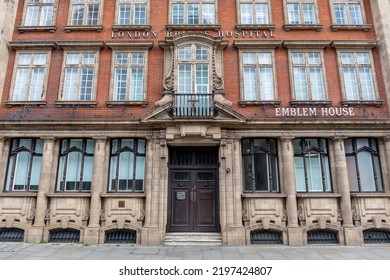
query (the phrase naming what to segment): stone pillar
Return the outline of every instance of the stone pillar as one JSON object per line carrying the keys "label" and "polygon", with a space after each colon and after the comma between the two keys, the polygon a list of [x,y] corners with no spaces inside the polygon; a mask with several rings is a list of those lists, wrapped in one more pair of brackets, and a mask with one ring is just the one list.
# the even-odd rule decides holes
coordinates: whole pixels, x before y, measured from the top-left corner
{"label": "stone pillar", "polygon": [[[384,170],[383,175],[387,174],[387,176],[383,178],[383,185],[385,192],[389,192],[390,190],[390,164],[387,160],[386,164],[387,162],[386,166],[387,170]],[[389,159],[390,155],[390,136],[386,137],[384,137],[383,140],[385,153],[384,157],[385,159]]]}
{"label": "stone pillar", "polygon": [[294,153],[292,140],[295,138],[289,137],[281,137],[282,147],[282,151],[281,162],[283,166],[283,178],[284,190],[287,196],[286,200],[286,204],[288,219],[288,235],[289,245],[303,245],[303,240],[302,231],[298,223],[298,213],[297,209],[296,188],[295,176],[294,161]]}
{"label": "stone pillar", "polygon": [[53,169],[54,155],[54,151],[55,137],[49,137],[43,138],[44,142],[41,167],[39,185],[36,203],[35,218],[34,222],[33,227],[29,232],[27,242],[38,243],[42,240],[45,223],[45,217],[46,211],[48,207],[48,202],[47,193],[50,193],[50,188],[53,176],[55,176],[55,170]]}
{"label": "stone pillar", "polygon": [[105,169],[104,170],[106,160],[105,156],[105,152],[107,137],[100,137],[98,138],[94,138],[95,142],[94,158],[93,163],[93,172],[91,193],[90,208],[90,214],[88,227],[85,232],[84,241],[86,243],[97,244],[99,239],[100,219],[100,213],[102,208],[101,201],[101,194],[103,190],[104,186],[105,177],[107,173]]}
{"label": "stone pillar", "polygon": [[344,143],[345,138],[341,137],[333,137],[334,162],[336,173],[336,181],[338,188],[338,190],[341,194],[340,204],[342,216],[342,222],[344,229],[344,237],[346,245],[360,245],[361,243],[359,232],[355,227],[353,223],[352,212],[351,199],[349,185],[348,174]]}
{"label": "stone pillar", "polygon": [[336,177],[336,181],[338,189],[341,194],[341,198],[340,203],[343,222],[343,227],[354,227],[353,222],[352,216],[351,201],[349,185],[347,165],[345,153],[344,142],[344,138],[338,137],[333,139],[333,143],[335,162]]}
{"label": "stone pillar", "polygon": [[245,245],[245,232],[242,221],[242,201],[241,196],[243,188],[242,185],[242,170],[241,163],[242,159],[241,152],[241,144],[239,139],[232,140],[228,140],[227,139],[224,153],[226,165],[221,167],[219,177],[225,178],[226,216],[226,236],[224,242],[230,245]]}
{"label": "stone pillar", "polygon": [[[0,137],[0,170],[6,170],[6,168],[7,167],[3,166],[3,162],[7,162],[5,161],[3,161],[4,149],[6,138],[2,137]],[[3,192],[3,188],[5,187],[5,184],[0,184],[0,192]],[[5,176],[7,175],[4,172]],[[0,178],[2,177],[0,174]]]}
{"label": "stone pillar", "polygon": [[167,170],[168,148],[165,139],[160,139],[160,131],[155,131],[153,136],[147,139],[146,157],[145,162],[146,162],[145,201],[145,220],[144,227],[142,231],[141,244],[144,245],[160,245],[164,240],[167,221],[167,203],[166,199],[168,194],[167,185]]}

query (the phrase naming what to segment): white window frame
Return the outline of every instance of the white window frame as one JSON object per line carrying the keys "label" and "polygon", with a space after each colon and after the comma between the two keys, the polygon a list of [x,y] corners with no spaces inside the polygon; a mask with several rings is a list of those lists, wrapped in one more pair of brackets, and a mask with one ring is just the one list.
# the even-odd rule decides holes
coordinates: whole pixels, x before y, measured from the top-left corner
{"label": "white window frame", "polygon": [[[209,52],[208,55],[209,57],[207,65],[208,65],[208,77],[209,81],[208,88],[208,92],[206,93],[211,93],[213,77],[212,76],[212,47],[209,45],[202,42],[194,42],[190,41],[184,43],[177,46],[176,51],[176,59],[177,63],[175,71],[177,73],[175,78],[176,80],[175,84],[176,86],[176,93],[181,94],[179,93],[183,93],[178,90],[179,82],[179,65],[182,64],[191,65],[191,91],[187,94],[196,94],[196,68],[195,70],[197,64],[205,64],[205,61],[201,60],[196,60],[196,45],[200,45],[200,46],[208,48]],[[179,60],[179,49],[189,45],[191,46],[191,60]]]}
{"label": "white window frame", "polygon": [[[295,49],[293,50],[289,50],[289,65],[291,85],[291,89],[293,100],[298,102],[303,101],[303,102],[308,101],[324,101],[328,100],[328,94],[326,74],[326,68],[324,62],[324,57],[322,49]],[[297,94],[295,90],[295,86],[294,67],[305,68],[307,85],[307,89],[308,99],[297,99]],[[322,73],[322,79],[323,95],[324,95],[322,99],[313,99],[313,93],[311,83],[310,75],[310,71],[309,71],[311,67],[320,68]],[[293,58],[293,54],[297,53],[304,54],[305,63],[294,66]],[[319,54],[320,60],[320,64],[308,64],[309,54],[314,53]]]}
{"label": "white window frame", "polygon": [[[272,23],[272,14],[271,1],[269,0],[240,0],[238,1],[237,2],[237,22],[242,25],[250,24],[251,25],[268,25]],[[256,5],[258,4],[266,4],[268,9],[268,22],[266,23],[257,23],[256,20]],[[253,23],[243,23],[242,20],[242,13],[241,9],[243,3],[244,4],[252,5],[252,11]]]}
{"label": "white window frame", "polygon": [[[240,80],[241,98],[240,98],[242,102],[252,102],[250,101],[268,102],[277,101],[277,85],[275,67],[275,53],[274,49],[246,49],[244,50],[240,49]],[[248,67],[255,68],[256,70],[256,83],[257,93],[256,91],[257,99],[247,99],[246,96],[244,82],[245,84],[244,70],[245,66],[244,61],[244,53],[254,53],[255,55],[256,63],[249,65],[248,63]],[[261,85],[261,80],[259,72],[260,68],[268,68],[266,69],[272,68],[273,86],[273,99],[262,98],[263,94],[261,91],[262,86]],[[271,64],[266,64],[260,65],[258,55],[262,53],[266,53],[271,55]]]}
{"label": "white window frame", "polygon": [[[320,23],[318,9],[317,0],[284,0],[285,21],[286,24],[291,25],[317,25]],[[315,22],[311,23],[304,23],[304,16],[303,5],[306,4],[314,4]],[[299,23],[290,23],[290,21],[288,11],[288,5],[290,4],[298,4],[299,6]]]}
{"label": "white window frame", "polygon": [[[14,70],[13,71],[12,86],[9,97],[9,102],[39,102],[45,100],[47,88],[50,63],[51,55],[51,51],[47,50],[32,50],[30,51],[17,51],[15,58]],[[30,99],[31,89],[32,83],[34,82],[32,78],[32,74],[33,70],[39,68],[44,68],[44,76],[42,88],[41,99]],[[26,85],[27,89],[27,94],[24,98],[18,99],[14,99],[15,89],[16,84],[20,82],[17,79],[17,74],[19,69],[28,69],[29,71],[28,76],[28,80]],[[44,64],[34,65],[33,62],[36,55],[40,55],[45,53],[46,57],[46,63]],[[29,64],[23,64],[19,65],[19,59],[21,55],[27,55],[30,54],[31,56]]]}
{"label": "white window frame", "polygon": [[[145,101],[146,99],[147,80],[148,50],[128,50],[122,49],[120,50],[114,50],[112,56],[112,60],[111,83],[110,87],[111,91],[110,97],[111,101],[120,102],[132,102]],[[142,81],[143,85],[141,99],[131,99],[132,92],[131,91],[133,80],[132,82],[131,75],[131,69],[143,69],[143,76]],[[116,69],[123,68],[127,69],[126,86],[126,98],[123,100],[117,99],[115,95],[116,81]],[[118,53],[123,53],[128,55],[128,59],[129,63],[125,64],[117,64],[116,57]],[[132,54],[143,54],[143,64],[132,64],[132,58],[133,60]]]}
{"label": "white window frame", "polygon": [[[364,25],[367,23],[366,20],[365,10],[364,6],[364,2],[361,0],[330,0],[331,11],[332,17],[332,21],[334,25],[346,25],[344,26],[353,25],[351,26],[356,25],[351,23],[351,21],[349,17],[349,11],[348,7],[350,5],[360,5],[360,9],[362,17],[362,24],[358,24],[360,25]],[[346,6],[347,23],[345,24],[336,23],[335,3],[336,4],[340,4],[348,6],[347,7]]]}
{"label": "white window frame", "polygon": [[[93,50],[70,50],[64,52],[61,81],[61,89],[59,95],[59,100],[67,102],[92,102],[96,100],[97,70],[98,72],[99,58],[99,51]],[[91,99],[87,100],[80,100],[80,89],[82,70],[86,68],[93,68],[93,77],[91,95]],[[74,94],[77,98],[73,99],[64,98],[65,83],[66,73],[66,68],[77,68],[78,72],[75,87],[75,92]],[[94,64],[82,64],[83,54],[94,54],[95,58]],[[79,54],[79,60],[78,64],[67,64],[67,56],[71,54]]]}
{"label": "white window frame", "polygon": [[[169,0],[169,23],[172,25],[214,25],[218,24],[218,0]],[[214,22],[212,23],[206,24],[202,23],[203,19],[202,14],[202,5],[204,4],[213,4],[214,6]],[[196,24],[192,24],[188,23],[188,5],[191,4],[198,4],[200,5],[199,18],[199,23]],[[183,4],[184,6],[184,22],[182,23],[173,23],[173,5],[176,4]]]}
{"label": "white window frame", "polygon": [[[102,24],[102,19],[104,3],[104,0],[71,0],[71,2],[69,6],[69,15],[68,20],[69,26],[79,27],[88,26],[97,26]],[[96,24],[88,24],[88,11],[84,12],[82,22],[82,24],[73,24],[73,11],[75,6],[77,6],[78,5],[82,5],[86,8],[91,5],[99,5],[98,17],[97,20]]]}
{"label": "white window frame", "polygon": [[[373,57],[372,50],[364,49],[366,50],[346,49],[337,50],[338,63],[339,68],[339,72],[341,84],[341,88],[343,96],[343,100],[349,102],[355,102],[353,101],[360,102],[360,101],[367,102],[374,102],[379,100],[379,93],[376,74],[376,70]],[[359,99],[348,99],[348,95],[346,89],[346,82],[344,78],[343,69],[344,69],[341,57],[342,53],[353,53],[354,60],[354,64],[347,64],[355,69],[356,74],[358,91]],[[363,94],[359,75],[357,71],[359,68],[363,68],[368,66],[371,70],[374,93],[373,94],[375,98],[373,99],[367,99],[363,98]],[[357,64],[357,53],[364,53],[368,54],[370,60],[370,64]]]}
{"label": "white window frame", "polygon": [[[118,25],[145,25],[149,24],[150,6],[150,1],[146,0],[116,0],[116,5],[115,24]],[[130,22],[131,23],[127,24],[120,23],[119,19],[120,15],[120,6],[122,6],[123,5],[130,5],[131,9],[131,13]],[[138,5],[144,5],[145,7],[145,22],[143,23],[135,23],[135,6]]]}
{"label": "white window frame", "polygon": [[[33,27],[37,28],[44,27],[55,26],[55,22],[57,9],[58,1],[56,0],[50,0],[53,2],[46,2],[49,0],[39,0],[39,2],[29,2],[29,0],[25,0],[22,24],[23,27]],[[44,7],[50,7],[51,5],[53,8],[51,18],[51,24],[45,25],[47,24],[41,24],[42,9],[43,11]],[[36,20],[37,20],[37,24],[33,25],[31,24],[27,25],[26,23],[27,15],[29,14],[28,11],[30,7],[38,7],[38,12]]]}

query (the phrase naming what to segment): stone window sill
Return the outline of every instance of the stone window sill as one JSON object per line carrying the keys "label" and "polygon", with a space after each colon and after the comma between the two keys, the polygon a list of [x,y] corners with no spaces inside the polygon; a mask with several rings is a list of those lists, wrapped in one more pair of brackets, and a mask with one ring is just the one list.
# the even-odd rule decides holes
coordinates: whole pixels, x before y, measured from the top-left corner
{"label": "stone window sill", "polygon": [[291,100],[290,105],[295,107],[296,106],[311,106],[315,107],[322,106],[329,107],[332,105],[332,101],[325,100],[321,101],[307,100],[295,100],[297,101],[292,101]]}
{"label": "stone window sill", "polygon": [[55,32],[56,30],[56,26],[21,26],[17,28],[20,33],[29,32]]}
{"label": "stone window sill", "polygon": [[4,104],[6,104],[6,106],[10,108],[14,106],[21,106],[42,107],[46,106],[47,103],[44,101],[8,101]]}
{"label": "stone window sill", "polygon": [[67,107],[76,106],[85,106],[96,107],[97,103],[96,101],[56,101],[55,104],[58,107],[64,107],[69,106]]}
{"label": "stone window sill", "polygon": [[91,193],[83,192],[60,192],[58,193],[54,193],[46,194],[47,197],[60,198],[70,198],[91,197]]}
{"label": "stone window sill", "polygon": [[343,106],[375,106],[380,107],[383,105],[383,101],[381,100],[368,100],[364,101],[356,100],[345,100],[341,102]]}
{"label": "stone window sill", "polygon": [[141,193],[125,192],[113,192],[115,193],[111,193],[101,194],[101,197],[106,198],[144,198],[146,197],[145,193]]}
{"label": "stone window sill", "polygon": [[362,198],[386,198],[390,197],[390,194],[388,193],[374,192],[368,193],[370,192],[366,193],[361,192],[363,193],[351,193],[351,197]]}
{"label": "stone window sill", "polygon": [[218,31],[221,29],[221,25],[206,25],[202,24],[198,25],[187,24],[179,25],[170,24],[165,26],[168,31],[177,30],[213,30]]}
{"label": "stone window sill", "polygon": [[276,26],[273,24],[238,24],[234,27],[239,31],[244,30],[274,30]]}
{"label": "stone window sill", "polygon": [[312,30],[321,31],[323,27],[323,25],[317,24],[287,24],[283,25],[284,30],[288,31],[293,30]]}
{"label": "stone window sill", "polygon": [[113,25],[112,27],[113,31],[125,31],[129,30],[134,31],[150,31],[151,29],[151,25]]}
{"label": "stone window sill", "polygon": [[328,193],[321,192],[317,193],[297,193],[297,198],[337,198],[341,197],[341,194],[339,193]]}
{"label": "stone window sill", "polygon": [[146,107],[148,105],[148,101],[106,101],[106,105],[109,107],[120,106],[139,106]]}
{"label": "stone window sill", "polygon": [[254,198],[284,198],[288,196],[286,194],[276,193],[244,193],[240,196],[245,199]]}
{"label": "stone window sill", "polygon": [[366,32],[370,30],[371,26],[372,25],[367,24],[361,25],[339,25],[333,24],[335,25],[331,25],[330,27],[332,31],[337,32],[339,30],[359,30],[366,31]]}
{"label": "stone window sill", "polygon": [[246,100],[241,100],[237,103],[242,107],[251,106],[271,106],[276,107],[280,106],[281,102],[280,100],[265,101],[261,101],[253,100],[254,101]]}
{"label": "stone window sill", "polygon": [[7,191],[3,193],[0,193],[0,197],[36,197],[37,195],[37,191],[33,192],[23,191]]}
{"label": "stone window sill", "polygon": [[79,25],[81,26],[73,25],[67,25],[69,26],[64,26],[64,30],[67,32],[76,31],[94,31],[101,32],[103,29],[103,25],[92,25],[94,26],[86,25]]}

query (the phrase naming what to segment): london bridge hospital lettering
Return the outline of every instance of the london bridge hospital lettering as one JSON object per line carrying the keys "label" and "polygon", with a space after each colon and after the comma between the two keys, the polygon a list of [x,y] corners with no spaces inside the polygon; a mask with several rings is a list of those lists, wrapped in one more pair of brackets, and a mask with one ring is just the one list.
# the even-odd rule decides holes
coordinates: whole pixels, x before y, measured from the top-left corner
{"label": "london bridge hospital lettering", "polygon": [[355,116],[354,108],[346,107],[334,107],[312,108],[302,108],[288,107],[286,108],[275,108],[275,116],[278,117],[350,117]]}
{"label": "london bridge hospital lettering", "polygon": [[[251,30],[245,31],[218,31],[210,33],[210,31],[167,31],[166,37],[172,37],[183,34],[199,34],[214,35],[219,37],[236,38],[252,38],[256,39],[263,38],[276,38],[272,30],[268,31],[260,30]],[[111,38],[118,38],[120,39],[124,38],[131,39],[153,39],[158,37],[158,33],[153,31],[119,31],[113,30],[111,34]]]}

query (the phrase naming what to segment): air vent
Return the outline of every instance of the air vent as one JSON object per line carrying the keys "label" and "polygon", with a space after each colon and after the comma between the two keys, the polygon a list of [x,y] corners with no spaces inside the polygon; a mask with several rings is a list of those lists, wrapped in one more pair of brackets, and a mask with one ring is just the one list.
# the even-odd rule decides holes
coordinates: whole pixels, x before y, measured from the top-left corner
{"label": "air vent", "polygon": [[75,243],[80,241],[80,231],[71,229],[63,229],[59,230],[54,230],[50,231],[49,236],[49,242],[68,243]]}
{"label": "air vent", "polygon": [[311,231],[307,232],[308,244],[339,244],[339,241],[337,232],[332,231],[320,230],[313,230],[315,231]]}
{"label": "air vent", "polygon": [[113,230],[111,231],[107,231],[105,237],[105,243],[136,243],[136,232],[131,230]]}
{"label": "air vent", "polygon": [[262,230],[258,231],[255,231],[251,232],[251,243],[254,244],[283,244],[282,232],[269,230]]}
{"label": "air vent", "polygon": [[0,228],[0,242],[23,242],[24,240],[24,230],[16,228]]}
{"label": "air vent", "polygon": [[363,230],[364,243],[390,243],[390,231],[380,230],[365,230],[364,232]]}

